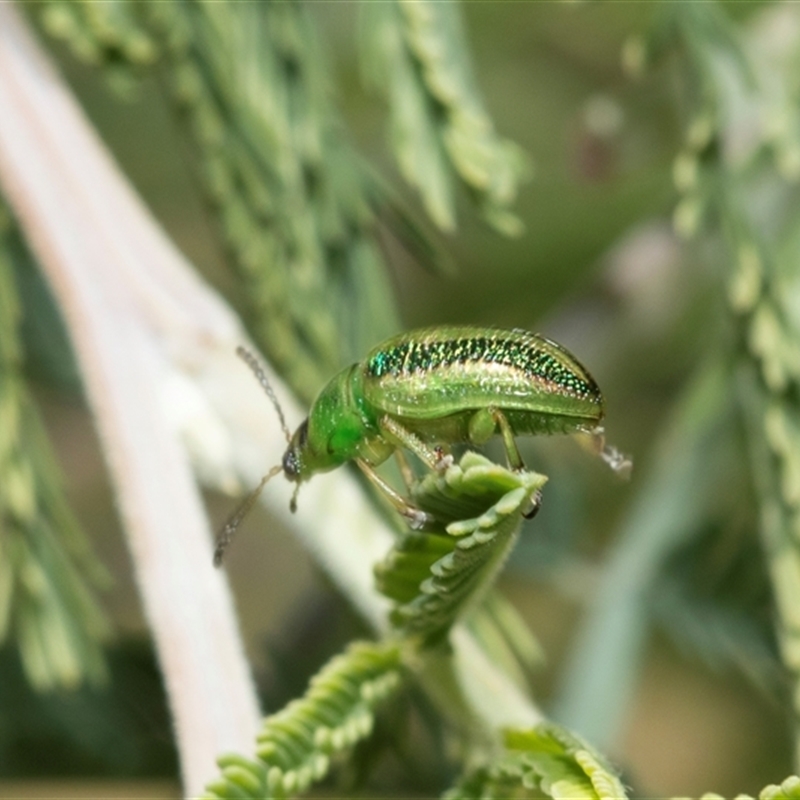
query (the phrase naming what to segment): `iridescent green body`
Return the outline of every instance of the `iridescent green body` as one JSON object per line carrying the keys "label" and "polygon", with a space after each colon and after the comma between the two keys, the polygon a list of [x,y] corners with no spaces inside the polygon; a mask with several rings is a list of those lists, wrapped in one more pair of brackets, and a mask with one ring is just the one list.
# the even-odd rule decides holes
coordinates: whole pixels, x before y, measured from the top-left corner
{"label": "iridescent green body", "polygon": [[382,462],[400,447],[406,447],[430,463],[434,452],[441,458],[441,450],[428,447],[459,442],[481,443],[499,431],[510,448],[515,435],[566,433],[595,430],[604,414],[603,398],[592,376],[564,347],[527,331],[469,327],[438,327],[401,334],[372,349],[364,361],[346,368],[325,386],[314,403],[308,417],[293,436],[283,460],[283,472],[297,483],[354,459],[372,467]]}
{"label": "iridescent green body", "polygon": [[[527,331],[464,327],[439,327],[401,334],[372,349],[364,361],[350,366],[332,378],[317,397],[307,418],[291,436],[266,373],[255,356],[240,346],[236,352],[249,365],[274,405],[289,443],[281,464],[271,469],[230,518],[218,536],[213,563],[221,565],[224,552],[241,521],[256,500],[265,484],[280,472],[298,484],[317,474],[353,460],[395,509],[406,518],[411,527],[419,530],[435,520],[430,514],[414,506],[376,473],[374,467],[396,452],[407,487],[414,485],[414,474],[402,457],[402,450],[410,450],[432,469],[443,472],[452,462],[446,446],[456,442],[484,443],[497,433],[501,434],[509,465],[517,471],[525,468],[514,439],[518,434],[591,433],[599,454],[615,470],[624,474],[632,463],[614,448],[606,447],[599,424],[604,414],[603,395],[585,368],[564,347]],[[524,515],[530,518],[538,510],[540,498],[537,491]],[[289,507],[295,510],[297,490]]]}

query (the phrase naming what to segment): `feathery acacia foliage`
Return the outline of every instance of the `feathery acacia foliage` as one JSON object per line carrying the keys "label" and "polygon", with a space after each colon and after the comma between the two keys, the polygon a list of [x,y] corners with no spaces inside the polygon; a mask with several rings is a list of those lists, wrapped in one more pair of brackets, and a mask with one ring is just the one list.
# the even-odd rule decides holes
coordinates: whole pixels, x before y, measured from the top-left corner
{"label": "feathery acacia foliage", "polygon": [[[642,603],[660,616],[689,609],[674,593],[678,587],[668,568],[692,547],[697,570],[704,571],[703,554],[711,551],[694,544],[710,530],[731,530],[738,508],[714,508],[715,485],[743,485],[743,497],[755,488],[762,553],[737,572],[738,596],[694,606],[689,626],[666,620],[683,646],[695,645],[702,656],[715,663],[735,663],[759,685],[777,686],[773,639],[763,598],[771,593],[778,616],[777,636],[784,666],[798,683],[797,637],[800,596],[797,538],[797,451],[800,410],[797,378],[800,361],[796,301],[798,274],[796,256],[800,139],[796,122],[793,69],[798,46],[796,35],[768,54],[763,51],[757,24],[746,34],[736,29],[718,3],[661,5],[648,34],[630,39],[622,53],[625,66],[637,77],[667,62],[677,68],[683,101],[684,143],[673,164],[673,179],[680,196],[673,215],[675,231],[687,240],[700,239],[720,249],[716,289],[730,311],[725,332],[713,329],[697,339],[708,343],[705,359],[690,382],[672,427],[663,432],[656,470],[643,482],[609,564],[599,602],[589,615],[562,694],[560,718],[606,743],[612,740],[636,674],[646,616]],[[747,605],[741,585],[757,586]],[[744,535],[737,546],[749,550],[753,540]],[[746,448],[737,449],[742,427],[746,430]],[[665,581],[669,582],[672,600],[665,605]]]}
{"label": "feathery acacia foliage", "polygon": [[[762,544],[779,618],[778,635],[782,658],[797,687],[800,683],[800,661],[798,657],[800,614],[800,459],[800,327],[793,298],[800,287],[800,273],[794,251],[798,237],[796,217],[800,171],[800,131],[796,125],[797,111],[788,106],[793,58],[776,52],[772,64],[752,58],[745,45],[730,33],[727,20],[717,7],[690,7],[674,15],[676,44],[688,53],[689,78],[702,79],[703,92],[690,100],[685,150],[675,160],[675,180],[684,196],[675,212],[676,229],[689,236],[704,229],[719,232],[725,244],[731,271],[727,281],[727,299],[739,333],[731,345],[735,361],[729,379],[736,392],[746,426],[752,477],[757,493]],[[733,137],[742,113],[752,113],[757,102],[765,103],[760,126],[750,142],[738,146]],[[783,210],[776,215],[776,199],[783,199]],[[796,738],[800,749],[800,724],[796,724]],[[800,709],[795,698],[795,717],[800,720]]]}
{"label": "feathery acacia foliage", "polygon": [[619,779],[603,758],[581,739],[552,724],[543,724],[531,730],[508,730],[504,737],[505,752],[490,764],[469,774],[455,787],[444,794],[444,800],[500,800],[508,797],[589,800],[619,800],[626,797],[626,792]]}
{"label": "feathery acacia foliage", "polygon": [[312,680],[309,689],[303,697],[290,703],[281,711],[266,718],[258,735],[255,761],[231,754],[220,757],[221,778],[208,785],[204,798],[279,798],[299,794],[327,775],[333,757],[351,748],[372,732],[376,707],[390,696],[400,683],[400,650],[396,643],[378,644],[358,642],[328,663]]}
{"label": "feathery acacia foliage", "polygon": [[[731,270],[720,270],[719,285],[730,312],[729,331],[704,337],[709,351],[661,438],[655,467],[641,485],[614,550],[599,595],[561,698],[559,719],[599,740],[612,737],[636,677],[644,631],[655,614],[682,634],[686,647],[703,649],[709,660],[737,662],[759,682],[777,670],[771,632],[760,607],[769,588],[775,595],[781,656],[797,687],[800,677],[800,564],[797,544],[800,527],[800,357],[797,303],[797,180],[800,175],[800,123],[788,57],[755,55],[719,4],[681,4],[660,6],[650,34],[632,38],[622,55],[631,72],[670,59],[682,76],[686,117],[683,148],[674,161],[674,182],[681,196],[673,217],[677,233],[725,243]],[[298,395],[309,401],[323,379],[399,326],[376,237],[389,199],[347,145],[333,106],[324,56],[307,10],[300,3],[105,2],[53,0],[45,5],[45,25],[86,61],[103,66],[117,87],[131,88],[138,70],[159,63],[188,119],[206,186],[215,203],[249,313],[252,333]],[[444,475],[428,475],[414,488],[413,501],[439,519],[433,530],[404,533],[377,572],[379,588],[393,601],[393,641],[375,645],[358,644],[322,671],[304,697],[265,721],[255,761],[234,755],[220,758],[222,778],[209,786],[209,797],[282,796],[302,791],[327,773],[331,757],[369,735],[375,709],[404,676],[413,679],[416,656],[445,646],[454,623],[484,624],[484,643],[501,652],[503,607],[487,590],[518,535],[521,512],[546,479],[533,473],[512,473],[471,453]],[[413,0],[362,4],[363,70],[388,103],[392,146],[402,175],[420,194],[424,208],[441,231],[455,230],[458,190],[471,197],[489,224],[508,235],[520,232],[520,222],[509,210],[526,167],[517,147],[498,136],[474,86],[456,4]],[[586,743],[551,722],[526,731],[486,732],[497,750],[469,753],[478,763],[446,797],[625,797],[620,781]],[[755,586],[751,602],[713,594],[702,608],[689,596],[688,566],[706,563],[707,549],[697,542],[729,522],[711,500],[722,482],[741,485],[743,459],[730,443],[744,420],[766,568],[755,558],[735,559],[733,583],[744,573]],[[763,790],[762,800],[797,797],[797,778]],[[742,118],[753,113],[757,98],[764,123],[751,138],[741,136]],[[511,633],[503,660],[513,671],[519,635]]]}
{"label": "feathery acacia foliage", "polygon": [[4,207],[0,207],[0,399],[0,471],[4,488],[0,495],[0,643],[12,637],[17,644],[25,672],[32,685],[42,690],[60,687],[72,688],[84,681],[101,682],[106,674],[102,643],[107,633],[107,624],[89,587],[104,581],[104,574],[68,507],[46,437],[22,373],[23,354],[19,336],[20,314],[14,276],[14,264],[23,253]]}
{"label": "feathery acacia foliage", "polygon": [[391,140],[403,177],[419,190],[428,213],[441,229],[452,232],[456,226],[456,187],[459,182],[473,198],[489,224],[512,236],[522,232],[522,223],[508,208],[516,197],[518,185],[527,173],[526,157],[514,143],[500,138],[483,106],[467,59],[459,10],[457,4],[412,0],[393,0],[383,3],[362,3],[362,47],[365,77],[388,97],[391,118]]}

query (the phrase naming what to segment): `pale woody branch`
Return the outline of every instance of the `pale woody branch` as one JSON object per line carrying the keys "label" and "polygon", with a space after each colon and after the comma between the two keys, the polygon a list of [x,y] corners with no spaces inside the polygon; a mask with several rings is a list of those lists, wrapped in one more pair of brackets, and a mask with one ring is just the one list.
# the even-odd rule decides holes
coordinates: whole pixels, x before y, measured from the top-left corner
{"label": "pale woody branch", "polygon": [[[222,300],[204,285],[135,195],[11,4],[0,4],[0,187],[41,265],[66,321],[114,482],[144,605],[158,651],[176,727],[186,794],[196,795],[215,772],[214,759],[221,751],[251,752],[259,713],[224,573],[213,569],[211,534],[191,467],[207,482],[225,488],[240,483],[252,485],[279,459],[285,443],[274,412],[250,373],[235,356],[236,346],[247,341],[240,322]],[[298,515],[289,517],[287,493],[270,486],[265,499],[290,523],[358,609],[378,631],[385,626],[387,603],[373,589],[372,567],[392,544],[388,526],[364,499],[359,486],[343,469],[304,486]],[[454,641],[464,691],[476,701],[476,712],[495,724],[534,725],[540,717],[528,700],[494,667],[465,632],[459,630]],[[301,420],[301,411],[275,379],[276,389],[290,420]]]}

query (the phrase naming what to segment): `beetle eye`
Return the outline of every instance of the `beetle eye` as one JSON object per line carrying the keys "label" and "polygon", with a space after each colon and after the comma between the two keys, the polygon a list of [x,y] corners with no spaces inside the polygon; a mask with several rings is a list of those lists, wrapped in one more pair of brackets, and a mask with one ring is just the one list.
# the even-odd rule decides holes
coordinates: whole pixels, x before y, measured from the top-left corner
{"label": "beetle eye", "polygon": [[282,460],[282,466],[285,476],[290,480],[297,480],[300,473],[300,465],[295,448],[290,446],[285,453]]}
{"label": "beetle eye", "polygon": [[304,448],[307,442],[308,438],[308,428],[309,422],[307,417],[301,424],[297,430],[298,444],[300,448]]}

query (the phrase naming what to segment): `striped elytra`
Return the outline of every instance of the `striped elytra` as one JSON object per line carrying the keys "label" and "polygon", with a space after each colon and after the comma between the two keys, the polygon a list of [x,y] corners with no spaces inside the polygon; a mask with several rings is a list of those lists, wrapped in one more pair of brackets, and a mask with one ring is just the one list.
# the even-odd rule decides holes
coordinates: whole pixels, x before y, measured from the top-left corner
{"label": "striped elytra", "polygon": [[372,404],[391,413],[417,419],[426,419],[491,406],[504,409],[571,416],[597,421],[603,416],[603,400],[599,388],[587,370],[564,347],[528,331],[462,327],[439,327],[400,335],[384,343],[369,353],[363,367],[365,398]]}

